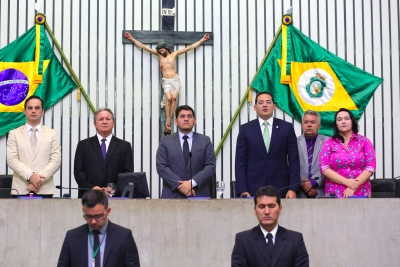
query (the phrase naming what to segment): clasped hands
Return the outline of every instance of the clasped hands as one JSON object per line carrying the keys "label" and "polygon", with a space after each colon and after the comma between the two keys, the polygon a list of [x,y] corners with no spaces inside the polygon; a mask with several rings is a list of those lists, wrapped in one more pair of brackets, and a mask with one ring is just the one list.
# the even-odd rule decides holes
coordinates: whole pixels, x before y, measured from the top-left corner
{"label": "clasped hands", "polygon": [[44,180],[46,177],[42,175],[35,173],[34,174],[33,173],[29,179],[29,183],[30,183],[27,188],[27,189],[30,193],[31,191],[36,193],[43,184]]}
{"label": "clasped hands", "polygon": [[347,186],[343,193],[343,198],[347,198],[351,196],[354,196],[354,194],[357,189],[360,185],[359,180],[355,179],[345,179],[347,180],[345,184],[345,186]]}
{"label": "clasped hands", "polygon": [[192,187],[191,181],[190,180],[188,181],[178,181],[180,184],[177,189],[183,194],[188,197],[191,196],[195,196],[195,191]]}
{"label": "clasped hands", "polygon": [[302,184],[301,185],[302,188],[306,193],[308,195],[311,197],[315,197],[319,194],[318,193],[317,189],[313,188],[312,184],[311,184],[310,180],[306,179],[304,179]]}

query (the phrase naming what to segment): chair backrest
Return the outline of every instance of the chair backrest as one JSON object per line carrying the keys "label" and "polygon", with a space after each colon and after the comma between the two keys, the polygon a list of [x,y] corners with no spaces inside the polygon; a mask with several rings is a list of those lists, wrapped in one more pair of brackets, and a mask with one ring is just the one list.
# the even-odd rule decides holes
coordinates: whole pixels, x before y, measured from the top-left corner
{"label": "chair backrest", "polygon": [[[11,189],[12,183],[12,175],[0,175],[0,188],[9,188]],[[11,198],[11,190],[7,190],[1,189],[0,190],[0,198]]]}
{"label": "chair backrest", "polygon": [[236,193],[236,181],[231,181],[230,184],[230,198],[236,198],[238,197]]}
{"label": "chair backrest", "polygon": [[372,198],[392,198],[396,197],[396,190],[397,186],[396,183],[397,181],[393,179],[373,179],[372,181],[371,179],[372,193]]}
{"label": "chair backrest", "polygon": [[216,198],[217,193],[216,192],[216,175],[213,175],[210,179],[210,198]]}

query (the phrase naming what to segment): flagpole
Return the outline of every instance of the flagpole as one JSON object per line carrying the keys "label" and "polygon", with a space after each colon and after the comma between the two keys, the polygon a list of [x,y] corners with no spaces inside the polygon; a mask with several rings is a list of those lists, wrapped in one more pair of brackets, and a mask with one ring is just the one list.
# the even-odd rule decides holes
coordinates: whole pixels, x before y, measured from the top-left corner
{"label": "flagpole", "polygon": [[258,74],[260,70],[260,68],[265,62],[268,57],[278,38],[282,30],[282,26],[280,26],[271,44],[258,69],[246,91],[246,92],[241,101],[234,115],[219,144],[216,150],[215,151],[215,155],[217,156],[222,148],[224,142],[231,130],[233,126],[233,125],[237,118],[249,94],[251,89],[251,85],[254,81]]}
{"label": "flagpole", "polygon": [[46,20],[45,22],[45,27],[60,54],[66,65],[71,75],[78,86],[78,90],[80,90],[84,96],[89,106],[93,113],[96,111],[96,110],[90,100],[90,99],[87,94],[83,88],[83,87],[72,68],[72,67],[66,57],[57,41],[48,24]]}

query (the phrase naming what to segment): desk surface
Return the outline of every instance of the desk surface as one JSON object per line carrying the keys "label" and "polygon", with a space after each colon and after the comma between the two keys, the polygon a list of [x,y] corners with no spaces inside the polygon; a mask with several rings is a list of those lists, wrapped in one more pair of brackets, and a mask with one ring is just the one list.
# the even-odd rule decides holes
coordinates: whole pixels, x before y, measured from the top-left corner
{"label": "desk surface", "polygon": [[[235,200],[214,200],[111,200],[109,205],[112,209],[109,220],[131,229],[138,247],[141,265],[145,267],[213,266],[230,266],[230,257],[236,233],[254,227],[258,223],[254,214],[254,205],[252,200],[239,199]],[[318,267],[323,266],[397,266],[400,261],[400,254],[398,250],[400,243],[400,199],[354,199],[350,200],[334,199],[297,199],[293,200],[282,200],[283,209],[279,221],[282,226],[303,233],[312,266]],[[66,231],[83,224],[80,199],[48,199],[36,200],[0,199],[0,252],[2,256],[1,267],[12,266],[56,266],[61,247]]]}

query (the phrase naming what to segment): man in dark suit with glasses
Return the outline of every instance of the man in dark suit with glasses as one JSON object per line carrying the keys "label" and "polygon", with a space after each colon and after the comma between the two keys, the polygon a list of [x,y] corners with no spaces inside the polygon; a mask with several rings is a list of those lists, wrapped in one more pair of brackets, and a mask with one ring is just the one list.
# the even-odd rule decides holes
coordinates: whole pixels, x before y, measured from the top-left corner
{"label": "man in dark suit with glasses", "polygon": [[83,216],[86,221],[86,224],[68,231],[62,247],[57,266],[60,267],[88,266],[93,267],[139,267],[140,265],[138,252],[131,230],[115,224],[108,220],[111,209],[108,205],[108,197],[101,191],[96,190],[86,191],[82,198],[82,206]]}

